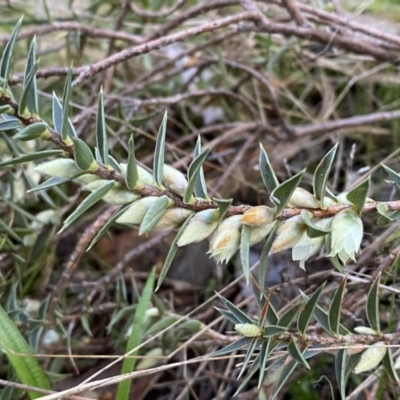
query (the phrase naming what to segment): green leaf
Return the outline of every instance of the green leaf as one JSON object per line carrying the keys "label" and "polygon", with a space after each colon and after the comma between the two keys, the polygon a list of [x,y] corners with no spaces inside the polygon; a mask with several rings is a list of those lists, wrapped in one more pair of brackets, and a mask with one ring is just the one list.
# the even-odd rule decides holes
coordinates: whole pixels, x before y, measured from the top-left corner
{"label": "green leaf", "polygon": [[211,150],[211,148],[208,148],[193,160],[189,167],[188,172],[188,179],[189,177],[187,189],[184,198],[184,203],[189,204],[195,204],[195,199],[193,196],[194,186],[198,175],[202,166]]}
{"label": "green leaf", "polygon": [[367,317],[370,327],[380,333],[379,305],[379,298],[378,294],[381,274],[379,271],[379,273],[371,286],[367,296],[366,311]]}
{"label": "green leaf", "polygon": [[9,74],[12,56],[13,51],[16,40],[22,23],[23,17],[21,17],[15,26],[9,40],[6,45],[4,50],[0,64],[0,77],[3,81],[3,87],[5,87],[7,83]]}
{"label": "green leaf", "polygon": [[275,238],[275,233],[278,228],[278,224],[276,224],[273,228],[268,237],[265,243],[260,257],[258,271],[258,279],[260,287],[260,291],[262,295],[263,294],[265,289],[266,271],[267,271],[268,261],[269,254],[273,243]]}
{"label": "green leaf", "polygon": [[339,349],[337,352],[335,360],[335,366],[336,378],[338,383],[338,387],[340,392],[341,400],[345,400],[346,396],[345,392],[346,384],[346,365],[347,355],[347,351],[344,347],[344,349]]}
{"label": "green leaf", "polygon": [[[199,172],[199,173],[195,181],[194,190],[195,196],[203,199],[209,201],[208,193],[206,184],[205,179],[203,167],[201,165]],[[201,153],[201,137],[199,134],[196,144],[194,152],[194,158],[198,157]]]}
{"label": "green leaf", "polygon": [[382,164],[383,167],[390,177],[393,180],[397,187],[398,188],[400,189],[400,175],[396,172],[390,168]]}
{"label": "green leaf", "polygon": [[352,190],[347,194],[347,198],[354,206],[358,214],[361,215],[367,196],[370,184],[370,176],[362,182],[355,188]]}
{"label": "green leaf", "polygon": [[60,233],[67,229],[68,227],[82,215],[91,207],[103,198],[103,197],[111,188],[115,186],[115,181],[110,181],[105,183],[93,192],[86,198],[82,202],[75,210],[65,221],[61,230],[60,229]]}
{"label": "green leaf", "polygon": [[288,328],[291,324],[299,309],[299,307],[298,306],[294,306],[287,311],[281,316],[276,324],[283,327]]}
{"label": "green leaf", "polygon": [[314,313],[314,311],[317,305],[318,301],[323,289],[324,289],[326,282],[324,282],[305,304],[303,310],[300,312],[298,320],[298,330],[302,333],[300,334],[304,335],[307,328]]}
{"label": "green leaf", "polygon": [[221,199],[213,198],[213,202],[214,201],[217,203],[219,211],[219,221],[222,222],[222,221],[225,217],[228,210],[232,203],[233,199]]}
{"label": "green leaf", "polygon": [[262,179],[270,194],[279,186],[279,182],[271,165],[267,154],[264,148],[260,142],[260,151],[259,162]]}
{"label": "green leaf", "polygon": [[184,223],[180,228],[177,234],[171,244],[166,258],[158,279],[156,290],[157,291],[161,285],[164,279],[168,272],[174,258],[179,248],[177,244],[178,241],[185,230],[190,221],[194,216],[196,214],[192,214]]}
{"label": "green leaf", "polygon": [[297,344],[296,338],[294,336],[288,346],[288,351],[294,360],[303,365],[308,369],[310,369],[310,367],[308,363],[303,356]]}
{"label": "green leaf", "polygon": [[115,158],[110,155],[108,155],[108,161],[109,167],[110,167],[119,173],[122,173],[122,170],[119,164],[115,159]]}
{"label": "green leaf", "polygon": [[156,143],[155,151],[154,155],[153,172],[156,182],[162,187],[163,173],[164,163],[165,145],[166,131],[168,118],[167,111],[164,114],[158,133]]}
{"label": "green leaf", "polygon": [[250,362],[251,358],[256,350],[257,345],[259,344],[259,340],[255,339],[252,340],[254,341],[252,341],[247,349],[245,357],[243,361],[242,367],[238,375],[238,378],[242,377],[241,376],[245,371],[247,367],[249,362]]}
{"label": "green leaf", "polygon": [[274,400],[286,382],[294,371],[298,363],[297,361],[293,360],[292,360],[284,367],[280,375],[280,379],[279,379],[278,383],[274,389],[274,391],[270,400]]}
{"label": "green leaf", "polygon": [[42,122],[38,122],[27,126],[19,131],[16,135],[13,136],[13,139],[17,140],[26,141],[37,139],[44,133],[48,130],[46,123]]}
{"label": "green leaf", "polygon": [[72,140],[74,144],[74,156],[77,167],[83,171],[94,171],[98,169],[98,165],[89,146],[81,139],[77,137],[73,137]]}
{"label": "green leaf", "polygon": [[300,214],[304,222],[307,226],[307,236],[310,238],[314,238],[318,237],[323,236],[331,232],[331,229],[324,229],[316,225],[312,220],[312,213],[308,211],[302,209],[301,214]]}
{"label": "green leaf", "polygon": [[150,231],[154,228],[164,215],[166,210],[170,204],[170,199],[164,195],[155,200],[150,206],[147,210],[139,229],[139,235]]}
{"label": "green leaf", "polygon": [[11,106],[6,104],[7,105],[4,105],[0,106],[0,114],[3,114],[13,110]]}
{"label": "green leaf", "polygon": [[338,145],[337,143],[324,157],[320,162],[317,167],[314,174],[313,188],[315,197],[321,202],[321,208],[324,208],[324,198],[326,194],[326,190],[327,182],[332,165],[336,152]]}
{"label": "green leaf", "polygon": [[28,193],[32,193],[37,191],[47,189],[52,187],[57,186],[61,184],[72,180],[74,178],[69,178],[51,177],[51,178],[39,185],[27,191]]}
{"label": "green leaf", "polygon": [[104,102],[103,93],[103,89],[101,88],[98,98],[97,114],[96,125],[96,141],[98,150],[100,155],[101,161],[104,165],[108,165],[108,149],[107,134],[105,120]]}
{"label": "green leaf", "polygon": [[8,119],[10,120],[1,121],[0,124],[0,131],[4,131],[13,130],[17,128],[21,127],[21,122],[17,119]]}
{"label": "green leaf", "polygon": [[271,194],[271,200],[275,203],[277,210],[277,214],[278,216],[285,207],[289,201],[294,191],[298,186],[306,170],[304,169],[292,177],[275,188]]}
{"label": "green leaf", "polygon": [[267,338],[281,334],[287,331],[287,328],[285,327],[280,326],[276,325],[269,325],[264,328],[263,337],[266,338]]}
{"label": "green leaf", "polygon": [[340,318],[342,304],[347,281],[347,275],[346,275],[335,292],[334,296],[330,305],[328,317],[330,330],[335,334],[339,334]]}
{"label": "green leaf", "polygon": [[246,282],[247,286],[249,284],[250,278],[250,268],[249,257],[250,243],[250,239],[251,227],[246,225],[243,225],[241,231],[240,250],[240,254],[243,272]]}
{"label": "green leaf", "polygon": [[0,168],[7,166],[20,164],[21,163],[32,161],[59,155],[62,153],[62,150],[42,150],[44,151],[40,151],[28,154],[23,155],[12,159],[1,162],[0,163]]}
{"label": "green leaf", "polygon": [[217,292],[216,294],[219,298],[232,314],[236,317],[239,322],[239,323],[246,324],[256,324],[256,322],[249,317],[248,318],[247,314],[242,311],[231,302],[219,294]]}
{"label": "green leaf", "polygon": [[61,135],[63,123],[63,111],[62,106],[54,91],[53,90],[52,105],[52,116],[54,129],[57,134]]}
{"label": "green leaf", "polygon": [[[69,103],[71,94],[72,74],[72,68],[70,67],[67,75],[64,87],[63,96],[63,102],[62,107],[63,113],[61,131],[60,131],[62,138],[63,142],[69,143],[69,136],[70,138],[69,131]],[[53,108],[54,106],[54,97],[53,99]],[[54,109],[53,112],[54,115]]]}
{"label": "green leaf", "polygon": [[[37,69],[36,58],[36,38],[34,37],[31,43],[29,51],[28,56],[26,67],[24,75],[24,93],[27,92],[27,96],[26,105],[30,113],[38,114],[38,104],[37,89],[36,78],[35,73]],[[33,73],[33,78],[28,89],[25,83],[30,79],[29,75]]]}
{"label": "green leaf", "polygon": [[[36,359],[31,349],[19,331],[14,323],[9,317],[3,308],[0,305],[0,346],[13,366],[19,379],[23,384],[44,389],[50,389],[50,385],[44,373]],[[29,398],[34,399],[42,397],[42,394],[32,392],[28,392]]]}
{"label": "green leaf", "polygon": [[239,324],[241,323],[239,319],[233,314],[228,310],[217,307],[215,307],[216,310],[222,314],[230,321],[234,324]]}
{"label": "green leaf", "polygon": [[132,134],[128,142],[129,152],[126,173],[126,179],[125,179],[127,187],[131,190],[140,189],[144,186],[141,182],[140,183],[136,157],[135,158],[134,138]]}
{"label": "green leaf", "polygon": [[394,366],[392,352],[390,347],[389,347],[382,361],[384,367],[386,371],[391,378],[397,385],[399,388],[400,386],[400,379]]}
{"label": "green leaf", "polygon": [[[140,345],[146,320],[146,312],[149,307],[154,285],[155,277],[155,268],[153,268],[147,280],[135,312],[135,315],[133,320],[131,333],[126,346],[126,352],[130,355],[135,356],[139,353],[137,351],[131,352]],[[119,382],[116,397],[119,400],[128,400],[132,381],[129,379]],[[135,370],[136,358],[126,357],[124,360],[122,365],[121,374],[126,374]]]}
{"label": "green leaf", "polygon": [[116,211],[108,220],[97,233],[95,237],[94,237],[86,251],[89,251],[97,242],[108,230],[113,224],[119,216],[129,208],[131,204],[125,204]]}
{"label": "green leaf", "polygon": [[212,357],[217,357],[234,352],[250,344],[253,339],[254,338],[248,337],[243,337],[238,340],[232,343],[221,349],[211,353],[209,356]]}

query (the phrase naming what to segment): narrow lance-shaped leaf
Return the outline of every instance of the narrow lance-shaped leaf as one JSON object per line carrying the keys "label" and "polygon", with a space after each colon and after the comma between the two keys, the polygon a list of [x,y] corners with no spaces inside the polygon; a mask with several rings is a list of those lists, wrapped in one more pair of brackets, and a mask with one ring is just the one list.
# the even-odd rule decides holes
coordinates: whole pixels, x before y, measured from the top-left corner
{"label": "narrow lance-shaped leaf", "polygon": [[59,177],[51,177],[51,178],[47,180],[41,184],[27,191],[29,193],[31,193],[42,190],[57,186],[61,184],[69,181],[73,179],[72,178],[66,177],[63,178]]}
{"label": "narrow lance-shaped leaf", "polygon": [[12,107],[6,104],[7,105],[4,105],[0,106],[0,114],[6,113],[9,112],[13,113],[13,111]]}
{"label": "narrow lance-shaped leaf", "polygon": [[98,170],[98,165],[89,146],[81,139],[75,136],[72,140],[74,144],[74,154],[75,162],[78,168],[79,168],[83,171],[90,171],[92,172]]}
{"label": "narrow lance-shaped leaf", "polygon": [[222,221],[225,217],[228,210],[232,203],[233,199],[221,199],[213,198],[213,202],[214,200],[217,204],[219,209],[219,221]]}
{"label": "narrow lance-shaped leaf", "polygon": [[[150,302],[153,291],[155,276],[155,268],[153,268],[147,280],[137,306],[132,324],[132,330],[126,346],[126,352],[131,355],[136,355],[138,351],[131,352],[140,345],[146,320],[146,312],[149,307]],[[120,382],[118,386],[116,398],[120,400],[128,400],[131,386],[131,380],[129,379]],[[125,374],[134,370],[136,362],[136,358],[132,357],[126,357],[123,362],[121,372],[121,374]]]}
{"label": "narrow lance-shaped leaf", "polygon": [[98,98],[97,114],[96,125],[96,140],[97,146],[101,160],[104,165],[108,165],[108,149],[107,134],[105,120],[104,100],[103,95],[103,89],[101,88]]}
{"label": "narrow lance-shaped leaf", "polygon": [[166,111],[164,114],[158,133],[156,143],[155,151],[154,155],[153,172],[156,182],[162,187],[163,173],[164,164],[165,144],[166,132],[168,116]]}
{"label": "narrow lance-shaped leaf", "polygon": [[251,358],[256,350],[257,345],[259,344],[259,340],[253,338],[253,340],[248,347],[246,353],[245,358],[244,358],[242,367],[239,373],[238,377],[239,379],[246,369]]}
{"label": "narrow lance-shaped leaf", "polygon": [[189,167],[188,172],[188,177],[189,177],[187,189],[184,198],[184,202],[187,204],[195,204],[195,199],[193,195],[194,187],[198,174],[202,165],[205,161],[212,148],[208,148],[193,160]]}
{"label": "narrow lance-shaped leaf", "polygon": [[210,354],[210,357],[216,357],[231,353],[241,349],[242,348],[250,344],[253,339],[254,338],[248,337],[243,337],[238,340],[232,343],[231,343],[225,347]]}
{"label": "narrow lance-shaped leaf", "polygon": [[274,189],[271,195],[271,200],[275,203],[277,210],[277,214],[278,216],[285,207],[289,201],[294,191],[298,186],[306,170],[304,169]]}
{"label": "narrow lance-shaped leaf", "polygon": [[115,181],[110,181],[105,183],[89,195],[75,210],[65,221],[60,233],[67,229],[68,227],[82,215],[91,207],[103,198],[104,195],[115,185]]}
{"label": "narrow lance-shaped leaf", "polygon": [[241,310],[231,302],[222,296],[218,293],[216,293],[219,298],[234,316],[239,320],[241,324],[255,324],[255,321],[251,319],[248,315]]}
{"label": "narrow lance-shaped leaf", "polygon": [[178,240],[185,230],[190,221],[193,217],[196,214],[192,214],[185,222],[181,227],[178,232],[171,244],[169,250],[168,254],[166,258],[158,279],[156,290],[157,291],[161,285],[164,279],[168,272],[174,258],[179,248],[177,244]]}
{"label": "narrow lance-shaped leaf", "polygon": [[52,105],[52,116],[54,129],[57,134],[61,135],[63,123],[63,109],[61,104],[54,91],[53,90]]}
{"label": "narrow lance-shaped leaf", "polygon": [[397,187],[398,188],[400,189],[400,174],[399,174],[392,169],[388,167],[383,164],[382,165],[383,167],[390,177],[393,180]]}
{"label": "narrow lance-shaped leaf", "polygon": [[[69,144],[71,143],[68,133],[69,125],[69,104],[71,92],[72,74],[72,68],[70,67],[68,72],[64,86],[63,97],[63,105],[62,103],[63,114],[61,130],[61,134],[63,142]],[[54,107],[54,102],[53,105]]]}
{"label": "narrow lance-shaped leaf", "polygon": [[307,236],[311,238],[315,238],[318,237],[323,236],[331,232],[331,229],[325,229],[318,226],[312,221],[312,213],[309,212],[305,210],[301,210],[301,216],[304,222],[307,226]]}
{"label": "narrow lance-shaped leaf", "polygon": [[3,167],[13,165],[17,165],[22,163],[41,159],[59,155],[62,153],[62,150],[42,150],[44,151],[40,151],[28,154],[23,155],[12,159],[1,162],[0,163],[0,168]]}
{"label": "narrow lance-shaped leaf", "polygon": [[[210,200],[208,196],[208,194],[203,168],[201,165],[199,172],[199,173],[195,181],[194,191],[196,197],[201,198],[205,200]],[[194,156],[195,158],[201,154],[201,137],[199,134],[196,144],[194,152]]]}
{"label": "narrow lance-shaped leaf", "polygon": [[262,179],[270,194],[279,186],[279,182],[271,165],[267,154],[264,148],[260,142],[260,151],[259,162]]}
{"label": "narrow lance-shaped leaf", "polygon": [[262,296],[264,294],[265,286],[266,274],[268,263],[268,259],[271,248],[275,238],[275,233],[278,227],[277,223],[273,228],[268,237],[265,243],[261,254],[259,263],[258,276],[260,288],[260,292]]}
{"label": "narrow lance-shaped leaf", "polygon": [[250,226],[244,225],[243,225],[241,230],[240,253],[241,260],[243,272],[246,280],[246,284],[248,285],[250,280],[250,267],[249,258],[250,240],[250,236],[251,230]]}
{"label": "narrow lance-shaped leaf", "polygon": [[288,346],[288,351],[289,353],[293,358],[295,360],[299,363],[303,365],[308,369],[310,369],[310,367],[308,363],[303,356],[297,344],[295,337],[294,336]]}
{"label": "narrow lance-shaped leaf", "polygon": [[151,204],[147,210],[139,229],[139,235],[151,231],[157,224],[163,216],[168,206],[172,205],[173,201],[166,196],[161,196]]}
{"label": "narrow lance-shaped leaf", "polygon": [[44,122],[38,122],[27,126],[19,131],[13,138],[17,140],[26,141],[37,139],[40,137],[43,138],[48,138],[50,134],[50,133],[47,126]]}
{"label": "narrow lance-shaped leaf", "polygon": [[321,207],[324,208],[324,199],[326,190],[327,182],[332,165],[336,152],[338,145],[336,144],[324,157],[320,162],[315,171],[314,176],[313,186],[314,194],[321,203]]}
{"label": "narrow lance-shaped leaf", "polygon": [[293,360],[292,360],[284,367],[280,375],[280,379],[279,379],[278,383],[274,389],[274,391],[270,400],[274,400],[286,382],[294,371],[298,363],[297,361]]}
{"label": "narrow lance-shaped leaf", "polygon": [[393,358],[391,348],[389,347],[383,358],[382,362],[384,367],[388,374],[395,383],[396,383],[399,389],[400,386],[400,379],[397,373],[395,366],[393,362]]}
{"label": "narrow lance-shaped leaf", "polygon": [[0,77],[3,81],[3,87],[6,87],[7,82],[9,74],[12,56],[13,51],[16,40],[22,23],[23,17],[21,17],[15,26],[8,42],[5,47],[0,64]]}
{"label": "narrow lance-shaped leaf", "polygon": [[347,281],[347,274],[335,292],[334,296],[331,303],[328,316],[329,320],[329,326],[331,331],[336,334],[339,334],[340,317],[342,304],[346,285]]}
{"label": "narrow lance-shaped leaf", "polygon": [[[37,87],[36,80],[36,76],[34,75],[29,91],[27,94],[27,105],[29,112],[30,112],[36,115],[39,113],[38,108]],[[31,45],[29,50],[27,62],[24,77],[24,81],[27,81],[29,75],[31,71],[35,69],[36,57],[36,37],[34,37],[31,43]]]}
{"label": "narrow lance-shaped leaf", "polygon": [[0,132],[2,131],[6,131],[13,130],[19,127],[21,127],[21,123],[20,120],[16,119],[12,119],[8,120],[2,121],[0,123]]}
{"label": "narrow lance-shaped leaf", "polygon": [[379,303],[379,299],[378,295],[380,280],[381,273],[379,273],[371,286],[367,296],[366,311],[367,317],[370,327],[380,333]]}
{"label": "narrow lance-shaped leaf", "polygon": [[347,194],[347,198],[354,206],[358,214],[361,215],[364,205],[366,201],[367,195],[369,189],[370,183],[370,177],[368,177],[355,188],[352,190]]}
{"label": "narrow lance-shaped leaf", "polygon": [[304,307],[299,316],[298,321],[298,330],[304,335],[307,328],[314,313],[314,311],[317,305],[318,301],[323,289],[324,289],[326,282],[324,282],[318,289],[310,298],[304,306]]}
{"label": "narrow lance-shaped leaf", "polygon": [[135,156],[134,138],[132,134],[128,142],[129,152],[126,173],[126,177],[125,179],[128,189],[132,190],[137,189],[141,189],[143,186],[139,179],[139,176],[136,158]]}
{"label": "narrow lance-shaped leaf", "polygon": [[344,349],[339,349],[337,352],[335,362],[335,366],[336,378],[338,383],[338,387],[340,392],[341,400],[345,400],[346,396],[345,392],[346,384],[346,367],[347,351],[344,347]]}
{"label": "narrow lance-shaped leaf", "polygon": [[36,81],[35,77],[38,66],[38,61],[32,67],[29,73],[24,81],[23,89],[20,100],[19,105],[19,114],[25,117],[29,117],[33,111],[28,108],[28,101],[32,96],[32,92],[37,90],[35,86],[36,85]]}

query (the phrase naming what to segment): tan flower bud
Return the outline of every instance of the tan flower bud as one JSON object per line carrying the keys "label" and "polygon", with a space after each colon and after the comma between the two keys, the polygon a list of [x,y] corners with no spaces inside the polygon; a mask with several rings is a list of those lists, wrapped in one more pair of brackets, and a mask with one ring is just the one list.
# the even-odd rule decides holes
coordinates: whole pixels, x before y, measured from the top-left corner
{"label": "tan flower bud", "polygon": [[387,346],[386,348],[384,341],[380,341],[375,343],[369,347],[363,352],[359,361],[353,371],[357,374],[373,369],[377,367],[384,357],[387,351]]}
{"label": "tan flower bud", "polygon": [[240,245],[240,233],[242,224],[240,222],[241,215],[235,215],[224,220],[218,227],[210,242],[210,249],[208,253],[212,255],[219,262],[227,262],[236,252]]}
{"label": "tan flower bud", "polygon": [[187,209],[181,208],[171,208],[167,209],[165,213],[161,219],[157,224],[153,230],[156,231],[164,231],[173,230],[177,228],[182,225],[193,212],[193,211]]}
{"label": "tan flower bud", "polygon": [[278,229],[276,238],[272,246],[271,252],[274,253],[287,249],[294,247],[301,238],[306,231],[306,226],[300,216],[294,216],[287,220],[282,223]]}
{"label": "tan flower bud", "polygon": [[256,226],[268,224],[273,221],[275,217],[275,213],[273,209],[266,206],[257,206],[249,209],[241,216],[240,221],[241,223],[252,226]]}
{"label": "tan flower bud", "polygon": [[82,172],[76,165],[74,160],[70,159],[63,158],[59,158],[54,160],[42,163],[35,167],[34,170],[39,173],[48,175],[53,177],[66,178],[71,178],[76,176],[82,173]]}
{"label": "tan flower bud", "polygon": [[321,204],[320,203],[315,196],[306,190],[299,187],[297,187],[292,195],[292,196],[289,201],[289,205],[293,207],[300,208],[309,208],[316,209],[321,208]]}

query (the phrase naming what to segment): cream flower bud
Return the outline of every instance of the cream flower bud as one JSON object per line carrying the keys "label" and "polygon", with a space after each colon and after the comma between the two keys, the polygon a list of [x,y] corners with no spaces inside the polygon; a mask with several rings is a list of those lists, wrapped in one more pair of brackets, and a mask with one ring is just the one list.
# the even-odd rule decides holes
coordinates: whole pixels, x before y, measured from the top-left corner
{"label": "cream flower bud", "polygon": [[263,225],[259,226],[252,226],[250,232],[250,244],[252,245],[257,243],[261,241],[267,237],[272,230],[275,225],[276,225],[277,221],[273,221],[273,222]]}
{"label": "cream flower bud", "polygon": [[258,326],[254,324],[246,323],[243,323],[239,324],[235,324],[234,329],[243,336],[248,337],[255,337],[260,336],[262,332],[259,326]]}
{"label": "cream flower bud", "polygon": [[384,357],[387,351],[387,346],[386,348],[384,341],[380,341],[375,343],[369,347],[363,352],[359,361],[353,371],[357,374],[373,369],[377,367]]}
{"label": "cream flower bud", "polygon": [[[139,180],[145,185],[151,186],[162,189],[164,188],[157,184],[157,183],[155,179],[152,174],[142,167],[138,165],[137,167],[138,169]],[[120,165],[122,172],[126,175],[127,168],[127,164],[125,163],[120,163]]]}
{"label": "cream flower bud", "polygon": [[87,185],[92,182],[100,180],[104,183],[102,179],[98,176],[93,174],[84,174],[74,179],[77,181],[85,185]]}
{"label": "cream flower bud", "polygon": [[117,218],[116,222],[120,223],[139,224],[141,223],[148,209],[152,203],[158,199],[158,197],[149,196],[151,197],[141,198],[133,203],[126,211]]}
{"label": "cream flower bud", "polygon": [[184,246],[188,244],[201,241],[205,239],[211,235],[218,225],[219,213],[219,209],[209,209],[198,212],[191,220],[183,233],[177,243],[178,247]]}
{"label": "cream flower bud", "polygon": [[276,238],[271,248],[271,252],[274,253],[287,249],[294,247],[301,238],[306,231],[306,226],[300,216],[294,216],[287,220],[282,223],[278,229]]}
{"label": "cream flower bud", "polygon": [[299,187],[297,187],[291,197],[289,201],[289,205],[293,207],[300,208],[313,208],[311,209],[317,208],[317,209],[322,207],[320,203],[315,196],[306,190]]}
{"label": "cream flower bud", "polygon": [[66,178],[71,178],[76,176],[82,173],[82,172],[76,165],[74,160],[65,158],[59,158],[54,160],[42,163],[35,167],[34,170],[39,173],[48,175],[53,177]]}
{"label": "cream flower bud", "polygon": [[379,336],[381,334],[375,330],[371,328],[362,326],[357,326],[359,327],[355,327],[354,330],[356,333],[368,335],[375,335]]}
{"label": "cream flower bud", "polygon": [[266,206],[257,206],[249,209],[241,216],[240,221],[242,223],[251,226],[256,226],[268,224],[273,221],[275,217],[275,213],[273,209]]}
{"label": "cream flower bud", "polygon": [[90,191],[93,191],[97,189],[107,182],[108,182],[108,180],[102,179],[100,178],[87,183],[85,186],[86,189]]}
{"label": "cream flower bud", "polygon": [[219,262],[227,262],[235,253],[240,246],[241,226],[240,220],[241,216],[239,215],[235,215],[224,220],[218,227],[210,242],[210,249],[208,253],[212,255]]}
{"label": "cream flower bud", "polygon": [[307,233],[304,233],[300,240],[298,241],[292,249],[292,257],[293,261],[299,261],[299,265],[304,271],[305,267],[305,261],[306,261],[315,254],[321,249],[324,243],[324,236],[313,238],[308,237]]}
{"label": "cream flower bud", "polygon": [[133,192],[126,189],[120,188],[111,188],[102,199],[103,200],[109,203],[114,204],[121,205],[130,203],[140,198],[141,196]]}
{"label": "cream flower bud", "polygon": [[161,219],[153,229],[155,231],[166,231],[175,229],[182,225],[193,212],[193,211],[187,209],[181,208],[171,208],[167,209],[165,213]]}
{"label": "cream flower bud", "polygon": [[330,241],[331,251],[328,256],[332,257],[337,255],[342,262],[346,263],[350,257],[355,262],[355,255],[360,249],[361,241],[363,237],[363,225],[361,219],[353,209],[346,209],[335,215],[332,220],[331,227],[332,231],[330,235]]}
{"label": "cream flower bud", "polygon": [[181,172],[170,166],[164,163],[163,176],[163,183],[168,189],[182,197],[184,197],[188,184],[187,180]]}

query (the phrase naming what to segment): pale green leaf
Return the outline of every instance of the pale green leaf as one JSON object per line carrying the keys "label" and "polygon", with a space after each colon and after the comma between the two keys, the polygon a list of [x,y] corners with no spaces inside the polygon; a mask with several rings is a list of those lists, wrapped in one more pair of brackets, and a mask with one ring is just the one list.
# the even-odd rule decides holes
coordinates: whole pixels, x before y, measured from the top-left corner
{"label": "pale green leaf", "polygon": [[241,376],[245,371],[252,357],[253,356],[260,341],[256,339],[253,338],[253,340],[248,347],[245,356],[241,369],[238,375],[238,378],[242,377]]}
{"label": "pale green leaf", "polygon": [[48,129],[46,124],[43,122],[36,122],[38,123],[31,124],[20,130],[19,130],[17,134],[13,136],[13,139],[24,141],[27,141],[37,139]]}
{"label": "pale green leaf", "polygon": [[344,347],[344,349],[339,349],[337,352],[335,360],[335,366],[336,378],[338,383],[338,387],[340,392],[341,400],[345,400],[346,396],[345,392],[346,384],[346,371],[347,355],[347,351]]}
{"label": "pale green leaf", "polygon": [[250,239],[251,227],[246,225],[243,225],[241,231],[240,250],[240,254],[243,272],[246,282],[247,286],[249,284],[250,278],[250,268],[249,257],[250,243]]}
{"label": "pale green leaf", "polygon": [[103,95],[103,89],[101,88],[98,98],[97,112],[96,127],[96,140],[97,146],[101,160],[104,165],[108,165],[108,147],[107,134],[105,120],[104,100]]}
{"label": "pale green leaf", "polygon": [[211,353],[209,357],[217,357],[234,352],[243,348],[247,346],[252,342],[253,338],[249,337],[243,337],[238,340],[232,343],[221,349]]}
{"label": "pale green leaf", "polygon": [[225,217],[228,210],[232,203],[233,199],[223,199],[213,198],[213,200],[216,204],[217,203],[219,211],[219,221],[222,221]]}
{"label": "pale green leaf", "polygon": [[[38,103],[37,90],[36,77],[34,72],[37,68],[36,61],[36,41],[34,37],[31,43],[28,55],[27,62],[24,75],[23,96],[26,91],[26,104],[25,104],[28,109],[30,113],[38,114]],[[30,79],[29,75],[33,72],[33,78],[28,88],[24,82],[28,82]]]}
{"label": "pale green leaf", "polygon": [[280,375],[280,378],[277,385],[275,387],[272,396],[270,400],[274,400],[286,382],[294,371],[298,363],[297,361],[293,360],[291,360],[283,369]]}
{"label": "pale green leaf", "polygon": [[[203,167],[201,166],[197,177],[195,181],[194,190],[195,196],[199,198],[201,198],[205,200],[209,200],[207,188],[204,174]],[[194,158],[198,157],[201,153],[201,137],[199,134],[196,144],[194,152]]]}
{"label": "pale green leaf", "polygon": [[371,286],[367,296],[366,311],[367,317],[370,327],[380,333],[380,325],[379,302],[379,295],[378,297],[379,288],[381,273],[379,273],[374,281]]}
{"label": "pale green leaf", "polygon": [[139,189],[144,186],[140,183],[138,169],[136,158],[135,155],[134,138],[132,134],[128,142],[129,152],[127,165],[126,172],[126,176],[125,180],[127,186],[129,190]]}
{"label": "pale green leaf", "polygon": [[398,188],[400,189],[400,174],[399,174],[390,168],[382,164],[383,167],[390,177],[393,180],[397,187]]}
{"label": "pale green leaf", "polygon": [[21,163],[32,161],[59,155],[62,153],[62,150],[42,150],[44,151],[40,151],[28,154],[25,154],[21,156],[1,162],[0,163],[0,168],[7,166],[20,164]]}
{"label": "pale green leaf", "polygon": [[324,198],[326,194],[326,190],[327,182],[332,165],[336,152],[338,145],[337,143],[324,157],[320,162],[315,171],[314,176],[313,186],[314,194],[318,200],[320,200],[321,204],[321,208],[324,208]]}
{"label": "pale green leaf", "polygon": [[307,226],[307,236],[310,238],[316,238],[322,236],[324,236],[332,231],[328,228],[322,228],[315,223],[312,219],[312,213],[305,210],[302,210],[300,214],[304,222]]}
{"label": "pale green leaf", "polygon": [[97,169],[98,165],[89,146],[81,139],[77,137],[73,137],[72,140],[74,144],[74,156],[77,167],[83,171],[93,171]]}
{"label": "pale green leaf", "polygon": [[400,386],[400,379],[397,373],[393,360],[392,351],[390,347],[389,347],[383,358],[382,362],[385,369],[388,374],[391,378],[397,385],[398,389]]}
{"label": "pale green leaf", "polygon": [[67,177],[63,177],[65,178],[59,177],[51,177],[51,178],[47,180],[41,184],[27,191],[30,193],[35,192],[41,190],[47,189],[56,186],[69,181],[73,178]]}
{"label": "pale green leaf", "polygon": [[[69,103],[71,94],[72,74],[72,68],[70,67],[68,72],[64,86],[63,97],[63,103],[62,105],[63,113],[61,130],[59,133],[61,134],[63,142],[68,143],[69,131]],[[53,106],[54,108],[54,101]],[[54,114],[54,109],[53,112]]]}
{"label": "pale green leaf", "polygon": [[156,143],[155,151],[154,155],[153,172],[155,179],[158,185],[162,186],[164,164],[165,146],[166,131],[168,118],[167,110],[164,114],[157,136]]}
{"label": "pale green leaf", "polygon": [[279,182],[271,165],[267,154],[264,148],[260,142],[260,151],[259,162],[262,179],[270,194],[279,186]]}
{"label": "pale green leaf", "polygon": [[139,235],[150,231],[154,228],[164,215],[166,210],[170,204],[170,199],[166,196],[161,196],[150,205],[145,214],[139,229]]}
{"label": "pale green leaf", "polygon": [[335,334],[339,334],[340,318],[342,304],[347,281],[347,274],[338,287],[331,302],[328,315],[329,321],[329,326],[331,331]]}
{"label": "pale green leaf", "polygon": [[0,124],[0,131],[6,131],[13,130],[17,128],[21,127],[21,122],[17,119],[8,119],[10,120],[1,121]]}
{"label": "pale green leaf", "polygon": [[310,367],[308,363],[304,357],[297,344],[296,338],[294,336],[288,346],[288,351],[292,358],[304,366],[308,369],[310,369]]}
{"label": "pale green leaf", "polygon": [[61,135],[62,131],[63,123],[63,109],[61,104],[54,91],[53,90],[52,103],[52,116],[54,129],[57,134]]}
{"label": "pale green leaf", "polygon": [[370,184],[370,177],[368,177],[355,188],[352,190],[347,194],[347,198],[354,206],[358,214],[361,215],[367,196]]}
{"label": "pale green leaf", "polygon": [[286,329],[288,328],[276,325],[269,325],[265,327],[264,326],[263,336],[264,338],[268,338],[274,336],[284,333],[288,330]]}

